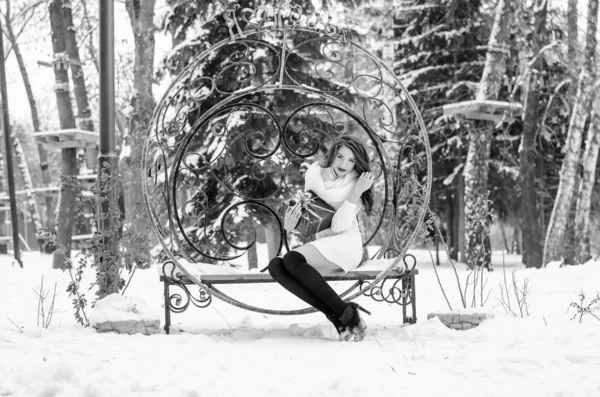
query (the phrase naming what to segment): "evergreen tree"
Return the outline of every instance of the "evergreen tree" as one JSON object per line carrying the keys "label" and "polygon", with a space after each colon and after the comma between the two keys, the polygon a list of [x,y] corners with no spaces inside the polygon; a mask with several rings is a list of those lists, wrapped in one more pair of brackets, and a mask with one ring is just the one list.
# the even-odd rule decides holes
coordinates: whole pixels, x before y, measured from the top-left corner
{"label": "evergreen tree", "polygon": [[411,2],[404,2],[394,10],[394,69],[411,93],[421,111],[428,131],[433,160],[433,195],[438,199],[432,205],[434,211],[447,215],[442,225],[454,256],[459,251],[463,252],[461,231],[464,226],[459,216],[463,206],[462,197],[462,173],[466,152],[467,129],[462,121],[442,115],[442,105],[473,99],[476,87],[482,74],[486,26],[480,0],[439,0],[433,1],[416,0]]}

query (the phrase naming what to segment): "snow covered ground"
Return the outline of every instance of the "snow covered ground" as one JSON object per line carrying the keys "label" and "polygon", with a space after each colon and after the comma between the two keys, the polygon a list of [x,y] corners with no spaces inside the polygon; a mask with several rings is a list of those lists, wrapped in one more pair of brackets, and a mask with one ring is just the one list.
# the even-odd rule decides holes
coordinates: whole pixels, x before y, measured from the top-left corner
{"label": "snow covered ground", "polygon": [[[0,256],[0,396],[321,396],[411,395],[416,396],[486,396],[600,397],[600,322],[588,315],[581,322],[570,319],[575,312],[569,306],[583,289],[589,302],[600,290],[600,262],[592,262],[578,267],[525,270],[516,256],[506,256],[508,278],[514,270],[518,283],[529,278],[532,289],[528,318],[506,315],[499,303],[499,283],[502,279],[501,254],[494,253],[495,272],[485,274],[490,295],[485,311],[495,314],[492,319],[469,331],[457,331],[446,328],[438,319],[427,320],[427,313],[447,309],[427,253],[419,252],[419,275],[417,279],[418,324],[401,326],[401,307],[378,303],[363,297],[358,301],[373,313],[366,319],[370,331],[363,343],[340,343],[333,328],[322,315],[286,316],[266,315],[245,311],[218,301],[206,309],[194,309],[173,317],[173,335],[134,336],[99,333],[76,324],[67,292],[68,274],[51,270],[51,257],[33,253],[24,254],[25,269],[14,267],[9,256]],[[221,287],[235,297],[262,307],[286,309],[305,307],[276,284]],[[144,301],[162,317],[162,288],[155,268],[137,272],[125,295]],[[38,305],[37,293],[43,274],[45,290],[57,283],[56,312],[48,329],[36,326]],[[446,262],[437,267],[454,309],[460,308],[454,273]],[[462,265],[457,268],[463,284],[468,273]],[[91,302],[93,295],[91,290],[86,295]],[[88,271],[86,283],[93,275]]]}

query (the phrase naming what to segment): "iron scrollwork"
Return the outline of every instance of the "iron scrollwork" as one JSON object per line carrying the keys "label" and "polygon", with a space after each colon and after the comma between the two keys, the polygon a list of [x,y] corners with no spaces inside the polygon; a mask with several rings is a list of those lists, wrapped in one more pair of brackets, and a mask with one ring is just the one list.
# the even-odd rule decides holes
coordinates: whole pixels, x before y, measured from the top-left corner
{"label": "iron scrollwork", "polygon": [[[228,10],[223,14],[230,35],[195,58],[174,80],[155,110],[144,147],[144,194],[147,208],[164,254],[175,270],[179,257],[223,266],[244,255],[257,243],[257,223],[276,231],[279,250],[291,247],[282,226],[281,202],[303,187],[304,173],[309,164],[320,159],[334,140],[343,135],[352,134],[364,140],[373,160],[371,165],[376,174],[377,219],[362,219],[364,245],[374,243],[381,246],[377,259],[391,252],[404,257],[423,223],[431,185],[431,156],[424,124],[416,105],[398,78],[383,62],[350,38],[350,29],[333,26],[331,17],[312,12],[304,14],[301,7],[282,2],[272,6]],[[349,299],[365,293],[386,301],[405,302],[410,289],[387,276],[395,269],[387,268],[372,283],[380,290],[359,288]],[[200,290],[200,296],[193,296],[174,272],[168,279],[184,291],[173,296],[171,306],[181,311],[192,303],[200,306],[209,304],[213,296],[222,298],[223,294],[215,290]]]}
{"label": "iron scrollwork", "polygon": [[210,289],[194,285],[193,288],[198,290],[197,295],[190,291],[189,283],[186,282],[183,275],[172,261],[166,261],[162,267],[163,276],[168,279],[167,285],[175,287],[180,289],[180,292],[171,293],[170,288],[168,291],[168,297],[165,303],[168,304],[168,310],[174,313],[181,313],[186,311],[192,303],[197,308],[207,308],[212,302],[212,295]]}
{"label": "iron scrollwork", "polygon": [[[377,284],[374,284],[368,281],[361,281],[359,287],[365,296],[369,297],[378,302],[384,302],[406,306],[411,305],[414,298],[414,292],[412,287],[411,278],[410,272],[414,270],[416,266],[416,258],[411,254],[406,254],[402,259],[404,266],[399,266],[389,274],[396,272],[391,278],[390,274]],[[394,250],[392,249],[387,252],[388,255]]]}

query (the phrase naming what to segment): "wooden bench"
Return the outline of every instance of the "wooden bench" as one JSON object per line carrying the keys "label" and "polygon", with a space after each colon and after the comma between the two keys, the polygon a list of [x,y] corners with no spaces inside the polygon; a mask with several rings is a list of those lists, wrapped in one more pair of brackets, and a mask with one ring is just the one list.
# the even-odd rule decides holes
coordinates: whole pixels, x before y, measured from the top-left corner
{"label": "wooden bench", "polygon": [[[169,276],[165,275],[164,268],[160,280],[163,284],[164,309],[165,315],[164,330],[169,335],[171,324],[171,313],[181,313],[185,311],[192,305],[201,308],[207,308],[212,302],[212,292],[220,292],[214,285],[229,284],[271,283],[275,282],[268,273],[224,274],[201,275],[202,282],[209,290],[200,289],[196,298],[188,286],[196,287],[195,283],[183,274],[175,272]],[[402,307],[402,318],[403,324],[413,324],[417,321],[416,310],[416,294],[415,277],[419,271],[414,268],[415,262],[412,269],[405,271],[392,270],[388,276],[363,295],[370,297],[376,301],[397,304]],[[355,285],[340,296],[344,297],[354,288],[367,288],[370,280],[374,280],[380,274],[380,270],[363,270],[357,269],[346,274],[332,275],[326,275],[325,279],[329,282],[338,281],[354,281]],[[266,314],[281,314],[278,310],[257,309],[255,310]],[[287,314],[299,314],[310,313],[306,308],[302,310],[290,311]],[[236,306],[241,306],[238,302],[228,297],[227,302]],[[171,292],[172,287],[179,290],[175,292]],[[414,256],[409,255],[414,262]]]}

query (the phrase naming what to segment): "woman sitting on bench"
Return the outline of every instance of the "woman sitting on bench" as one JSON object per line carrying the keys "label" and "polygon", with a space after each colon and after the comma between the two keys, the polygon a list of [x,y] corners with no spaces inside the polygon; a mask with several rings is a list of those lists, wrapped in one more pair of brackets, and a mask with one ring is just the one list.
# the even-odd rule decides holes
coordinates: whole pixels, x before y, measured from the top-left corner
{"label": "woman sitting on bench", "polygon": [[[336,140],[326,155],[324,163],[315,162],[307,170],[305,176],[305,191],[312,191],[336,210],[331,227],[315,234],[315,240],[270,261],[268,268],[272,277],[287,290],[326,315],[338,331],[340,340],[347,341],[352,338],[356,341],[362,340],[366,333],[366,325],[359,315],[359,309],[370,314],[355,302],[345,303],[324,279],[321,273],[346,272],[357,267],[362,259],[362,240],[356,216],[362,208],[371,216],[373,204],[373,194],[371,189],[374,177],[370,170],[370,163],[366,149],[360,141],[353,137],[345,136]],[[286,210],[284,221],[284,229],[291,232],[297,225],[301,215],[300,202]]]}

